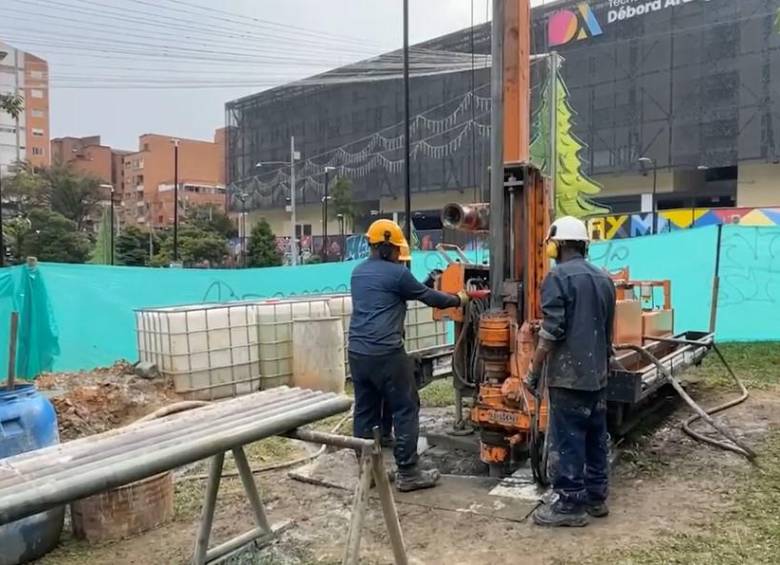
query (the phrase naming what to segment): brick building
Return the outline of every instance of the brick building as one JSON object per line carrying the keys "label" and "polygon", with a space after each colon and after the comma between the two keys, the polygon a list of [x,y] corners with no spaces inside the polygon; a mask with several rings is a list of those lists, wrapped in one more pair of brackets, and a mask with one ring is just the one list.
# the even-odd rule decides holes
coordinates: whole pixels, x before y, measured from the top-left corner
{"label": "brick building", "polygon": [[50,164],[49,143],[49,75],[47,61],[0,41],[0,93],[20,95],[24,100],[24,109],[16,120],[0,111],[0,173],[8,174],[8,167],[18,162],[28,162],[35,167],[45,167]]}
{"label": "brick building", "polygon": [[[140,135],[138,151],[123,155],[123,166],[124,178],[121,197],[126,222],[162,227],[172,224],[174,215],[174,137],[156,134]],[[220,129],[215,132],[214,142],[179,138],[178,178],[179,188],[179,213],[185,217],[188,207],[202,205],[211,205],[224,209],[225,197],[224,131]]]}
{"label": "brick building", "polygon": [[101,144],[101,136],[78,137],[66,137],[51,139],[51,150],[52,162],[68,163],[79,173],[99,178],[103,183],[112,185],[117,191],[121,191],[123,186],[124,174],[123,160],[124,156],[132,152],[119,150]]}

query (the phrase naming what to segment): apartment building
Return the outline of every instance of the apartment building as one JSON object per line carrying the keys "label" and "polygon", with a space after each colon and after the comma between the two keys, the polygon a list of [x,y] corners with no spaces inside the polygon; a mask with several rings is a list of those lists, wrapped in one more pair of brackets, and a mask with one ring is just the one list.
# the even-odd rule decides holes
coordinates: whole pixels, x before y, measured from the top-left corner
{"label": "apartment building", "polygon": [[47,167],[51,161],[49,149],[49,76],[47,61],[16,48],[0,40],[0,93],[20,95],[24,100],[24,109],[16,120],[6,113],[0,113],[0,173],[7,174],[8,168],[18,162],[28,161],[33,167]]}
{"label": "apartment building", "polygon": [[174,183],[176,164],[175,157],[176,147],[178,143],[178,201],[180,217],[184,217],[191,206],[210,205],[224,209],[225,197],[224,130],[216,130],[213,141],[178,138],[169,135],[145,134],[139,137],[139,150],[123,157],[124,180],[121,198],[126,222],[162,227],[172,225],[174,218]]}
{"label": "apartment building", "polygon": [[113,185],[118,191],[122,189],[123,181],[123,157],[132,152],[117,150],[102,144],[100,136],[74,137],[69,137],[56,138],[51,140],[51,154],[53,163],[68,163],[79,173],[99,178],[103,183]]}

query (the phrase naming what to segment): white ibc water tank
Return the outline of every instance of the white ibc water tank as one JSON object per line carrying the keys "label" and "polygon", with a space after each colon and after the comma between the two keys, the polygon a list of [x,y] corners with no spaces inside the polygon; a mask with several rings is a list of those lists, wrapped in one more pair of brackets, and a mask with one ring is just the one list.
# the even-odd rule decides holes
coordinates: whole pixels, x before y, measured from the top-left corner
{"label": "white ibc water tank", "polygon": [[332,315],[339,318],[342,326],[343,342],[344,360],[346,373],[349,374],[348,353],[348,340],[349,328],[352,312],[352,299],[350,294],[338,294],[336,295],[322,295],[327,298],[329,307]]}
{"label": "white ibc water tank", "polygon": [[405,348],[408,353],[448,343],[446,322],[433,320],[433,309],[418,301],[409,301],[407,305],[404,333]]}
{"label": "white ibc water tank", "polygon": [[337,393],[344,393],[345,376],[343,329],[342,320],[338,317],[320,318],[298,319],[293,322],[293,373],[292,384],[298,387]]}
{"label": "white ibc water tank", "polygon": [[[411,352],[439,345],[448,344],[448,339],[446,322],[433,320],[433,309],[418,301],[409,301],[407,307],[404,330],[405,336],[405,348],[407,352]],[[349,374],[348,359],[348,342],[349,326],[353,310],[351,296],[347,294],[340,294],[336,295],[323,295],[323,298],[327,298],[331,314],[341,318],[344,332],[344,344],[346,369]]]}
{"label": "white ibc water tank", "polygon": [[293,320],[330,317],[331,313],[326,298],[318,296],[307,298],[263,301],[257,304],[257,328],[261,385],[261,390],[291,384],[293,373]]}
{"label": "white ibc water tank", "polygon": [[214,399],[243,394],[258,390],[260,382],[256,302],[237,302],[226,304],[204,304],[159,308],[142,309],[136,312],[136,324],[139,359],[156,365],[163,375],[172,377],[176,392],[193,399]]}

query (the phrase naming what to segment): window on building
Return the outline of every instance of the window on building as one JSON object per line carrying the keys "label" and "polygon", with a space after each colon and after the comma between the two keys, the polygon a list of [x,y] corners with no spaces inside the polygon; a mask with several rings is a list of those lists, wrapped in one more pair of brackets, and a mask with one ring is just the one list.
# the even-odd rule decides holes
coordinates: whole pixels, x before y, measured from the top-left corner
{"label": "window on building", "polygon": [[34,70],[30,72],[30,77],[33,79],[42,79],[43,77],[43,72],[39,70]]}
{"label": "window on building", "polygon": [[15,134],[16,132],[16,128],[14,127],[0,126],[0,133],[8,133]]}
{"label": "window on building", "polygon": [[296,227],[296,238],[299,239],[302,237],[306,237],[311,236],[312,232],[312,224],[297,224]]}
{"label": "window on building", "polygon": [[42,156],[46,153],[45,152],[44,148],[38,147],[33,147],[32,150],[32,155],[37,156]]}
{"label": "window on building", "polygon": [[136,178],[136,183],[139,184],[143,184],[144,180],[144,176],[142,175],[138,175]]}
{"label": "window on building", "polygon": [[32,109],[31,112],[31,116],[34,118],[41,118],[45,117],[45,112],[42,110],[36,109]]}
{"label": "window on building", "polygon": [[41,99],[44,97],[43,90],[41,89],[31,89],[31,97],[34,98]]}
{"label": "window on building", "polygon": [[36,137],[43,137],[44,135],[44,130],[40,128],[33,128],[32,131],[32,135]]}

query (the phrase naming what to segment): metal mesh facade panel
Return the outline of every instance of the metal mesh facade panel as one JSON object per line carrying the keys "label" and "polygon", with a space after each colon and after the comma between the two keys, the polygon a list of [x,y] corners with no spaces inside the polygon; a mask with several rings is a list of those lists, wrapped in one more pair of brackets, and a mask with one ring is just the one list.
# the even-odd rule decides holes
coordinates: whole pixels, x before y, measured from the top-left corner
{"label": "metal mesh facade panel", "polygon": [[[595,175],[635,170],[638,156],[652,157],[660,167],[701,165],[726,168],[747,160],[778,160],[774,129],[780,121],[780,33],[774,21],[778,15],[777,0],[602,0],[589,2],[563,2],[533,10],[532,53],[549,52],[550,17],[563,10],[573,13],[583,36],[555,47],[563,57],[562,75],[569,91],[569,103],[576,113],[574,132],[587,146],[580,154],[584,173]],[[402,86],[400,79],[317,86],[288,85],[227,103],[229,181],[241,183],[252,177],[268,178],[271,174],[254,170],[256,161],[289,160],[289,139],[292,134],[304,158],[320,165],[328,161],[338,147],[358,152],[374,132],[390,137],[402,134],[403,107]],[[489,158],[487,137],[469,132],[457,150],[438,156],[417,156],[412,163],[412,191],[417,192],[464,189],[485,184]],[[450,115],[472,87],[471,71],[413,78],[411,85],[411,114],[437,119]],[[352,178],[355,200],[371,200],[402,195],[403,174],[378,165],[367,175]],[[283,205],[290,188],[281,183],[275,188],[257,188],[249,209]],[[464,30],[424,44],[425,48],[470,52],[472,32]],[[456,126],[449,132],[413,131],[412,145],[425,138],[433,145],[444,146],[461,131]],[[613,21],[615,5],[642,6],[661,6],[631,18]],[[489,69],[476,69],[473,80],[478,95],[489,97]],[[301,181],[298,202],[319,202],[318,184]],[[489,53],[489,25],[474,29],[475,52]],[[536,104],[545,75],[543,63],[532,68],[532,102]],[[581,5],[587,6],[601,29],[599,35],[586,28]],[[390,162],[402,159],[402,150],[380,151]],[[473,114],[476,121],[487,125],[489,116],[484,110]],[[456,121],[461,125],[473,117],[470,109]],[[301,178],[316,179],[316,171],[301,173]]]}

